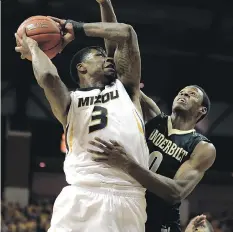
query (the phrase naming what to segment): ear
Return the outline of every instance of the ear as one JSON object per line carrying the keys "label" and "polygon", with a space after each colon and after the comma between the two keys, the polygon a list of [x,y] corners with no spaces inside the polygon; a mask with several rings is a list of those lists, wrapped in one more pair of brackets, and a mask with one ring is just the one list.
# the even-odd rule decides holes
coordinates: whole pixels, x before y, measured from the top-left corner
{"label": "ear", "polygon": [[86,67],[82,64],[84,63],[79,63],[79,65],[78,63],[76,67],[77,69],[80,73],[85,74],[87,71]]}
{"label": "ear", "polygon": [[204,116],[207,112],[207,108],[202,106],[200,110],[200,111]]}

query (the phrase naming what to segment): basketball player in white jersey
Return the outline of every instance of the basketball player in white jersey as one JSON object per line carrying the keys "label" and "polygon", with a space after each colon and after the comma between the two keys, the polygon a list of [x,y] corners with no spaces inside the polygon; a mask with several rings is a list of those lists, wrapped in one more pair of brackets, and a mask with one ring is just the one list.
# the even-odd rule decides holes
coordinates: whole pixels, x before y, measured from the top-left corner
{"label": "basketball player in white jersey", "polygon": [[140,55],[136,33],[130,25],[114,23],[79,23],[71,20],[67,21],[53,18],[60,25],[64,32],[64,46],[77,37],[86,36],[100,37],[115,42],[117,46],[114,59],[108,58],[104,50],[98,47],[86,48],[75,54],[71,63],[71,71],[72,77],[82,88],[70,93],[60,78],[56,68],[53,64],[38,46],[37,42],[23,34],[23,40],[16,35],[20,47],[16,47],[16,51],[21,53],[22,57],[31,56],[33,69],[38,84],[42,87],[54,113],[65,129],[68,152],[65,159],[64,166],[67,181],[70,185],[64,188],[55,201],[49,232],[67,231],[84,232],[94,231],[99,232],[141,232],[145,230],[146,212],[145,189],[134,179],[124,172],[104,164],[93,161],[91,154],[86,151],[92,147],[88,142],[98,136],[103,139],[111,139],[120,141],[125,147],[129,154],[133,154],[133,160],[148,169],[148,150],[144,136],[144,128],[139,98],[140,94],[139,86],[141,74],[141,66]]}

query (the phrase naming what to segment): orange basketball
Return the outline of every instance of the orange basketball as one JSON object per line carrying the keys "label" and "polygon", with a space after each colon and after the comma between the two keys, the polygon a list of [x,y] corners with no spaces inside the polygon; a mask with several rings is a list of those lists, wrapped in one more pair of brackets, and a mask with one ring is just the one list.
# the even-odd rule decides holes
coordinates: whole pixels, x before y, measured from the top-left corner
{"label": "orange basketball", "polygon": [[55,22],[51,19],[45,16],[32,16],[24,21],[19,27],[17,31],[17,33],[21,39],[22,37],[23,29],[26,28],[26,35],[31,38],[37,41],[39,46],[41,50],[43,50],[46,55],[51,59],[53,58],[60,52],[62,43],[62,36],[61,31],[59,27],[56,22]]}

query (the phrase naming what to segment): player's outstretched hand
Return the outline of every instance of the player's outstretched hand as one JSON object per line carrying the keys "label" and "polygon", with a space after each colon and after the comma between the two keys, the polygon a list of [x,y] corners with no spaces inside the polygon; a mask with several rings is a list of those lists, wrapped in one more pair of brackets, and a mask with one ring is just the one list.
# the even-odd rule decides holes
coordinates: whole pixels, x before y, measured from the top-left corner
{"label": "player's outstretched hand", "polygon": [[75,39],[74,31],[73,29],[73,25],[70,23],[66,23],[66,20],[64,19],[60,19],[55,17],[49,16],[47,16],[56,22],[59,26],[62,32],[63,36],[63,41],[62,48],[61,52],[65,47],[67,45]]}
{"label": "player's outstretched hand", "polygon": [[38,46],[38,43],[34,40],[26,35],[26,28],[24,28],[22,36],[22,38],[19,37],[17,33],[15,33],[16,42],[17,46],[15,47],[15,51],[21,53],[21,59],[26,59],[31,60],[31,55],[30,48],[34,46]]}
{"label": "player's outstretched hand", "polygon": [[103,162],[113,167],[116,167],[121,169],[127,172],[129,166],[131,162],[133,162],[131,158],[127,154],[123,146],[121,146],[118,142],[111,140],[108,142],[97,137],[96,136],[95,140],[88,142],[95,147],[99,149],[97,150],[88,149],[88,150],[92,155],[92,159],[97,162]]}
{"label": "player's outstretched hand", "polygon": [[206,217],[205,215],[200,215],[195,217],[189,222],[189,223],[185,230],[185,232],[193,232],[197,230],[199,226],[200,227],[204,227],[205,223]]}

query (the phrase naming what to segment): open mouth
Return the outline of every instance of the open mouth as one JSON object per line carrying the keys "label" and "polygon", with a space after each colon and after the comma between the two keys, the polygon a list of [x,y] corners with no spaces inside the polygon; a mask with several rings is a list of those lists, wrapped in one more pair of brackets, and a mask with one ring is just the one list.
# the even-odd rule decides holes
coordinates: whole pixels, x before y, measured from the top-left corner
{"label": "open mouth", "polygon": [[179,102],[186,104],[187,103],[186,99],[182,98],[180,98],[176,101]]}
{"label": "open mouth", "polygon": [[115,70],[115,65],[111,63],[110,63],[108,64],[103,68],[106,68]]}

